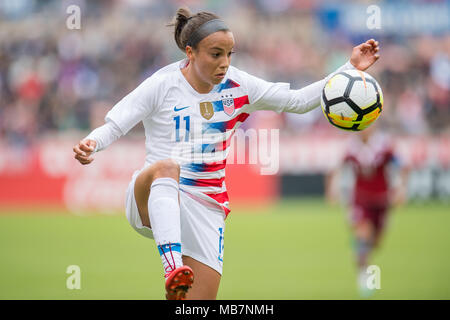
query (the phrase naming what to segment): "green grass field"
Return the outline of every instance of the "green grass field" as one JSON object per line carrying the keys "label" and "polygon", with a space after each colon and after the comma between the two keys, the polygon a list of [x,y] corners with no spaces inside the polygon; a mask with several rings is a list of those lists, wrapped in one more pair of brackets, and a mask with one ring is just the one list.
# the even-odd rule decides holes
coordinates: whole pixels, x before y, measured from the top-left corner
{"label": "green grass field", "polygon": [[[154,242],[139,235],[128,224],[124,215],[106,216],[99,215],[83,216],[37,212],[13,211],[0,216],[0,299],[164,299],[164,285],[162,267]],[[234,208],[227,221],[225,239],[224,272],[217,299],[358,299],[355,270],[345,214],[341,208],[327,206],[320,200],[286,200],[277,205],[262,210]],[[381,249],[374,255],[371,263],[381,267],[381,289],[376,291],[371,299],[450,299],[450,211],[448,205],[433,203],[432,204],[410,205],[396,210],[392,213]],[[66,268],[70,265],[78,265],[81,269],[81,290],[66,289]]]}

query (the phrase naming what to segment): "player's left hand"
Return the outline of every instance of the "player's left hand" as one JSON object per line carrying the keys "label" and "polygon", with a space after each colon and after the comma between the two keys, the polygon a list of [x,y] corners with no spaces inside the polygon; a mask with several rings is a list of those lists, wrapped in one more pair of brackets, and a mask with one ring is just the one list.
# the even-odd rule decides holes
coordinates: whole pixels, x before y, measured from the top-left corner
{"label": "player's left hand", "polygon": [[379,53],[379,43],[373,39],[371,39],[353,48],[352,55],[350,61],[353,66],[359,70],[364,71],[367,69],[378,60],[380,56]]}

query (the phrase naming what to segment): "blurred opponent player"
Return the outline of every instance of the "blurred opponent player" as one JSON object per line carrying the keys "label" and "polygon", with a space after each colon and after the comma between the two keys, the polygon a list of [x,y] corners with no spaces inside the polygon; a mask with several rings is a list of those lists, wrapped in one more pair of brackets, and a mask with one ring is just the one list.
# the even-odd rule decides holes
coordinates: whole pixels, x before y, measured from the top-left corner
{"label": "blurred opponent player", "polygon": [[343,200],[348,203],[350,224],[352,229],[352,240],[356,258],[356,263],[359,271],[358,276],[358,287],[362,296],[366,297],[372,293],[367,284],[367,270],[369,257],[373,250],[379,246],[389,210],[395,205],[404,203],[406,194],[406,168],[395,153],[389,137],[376,129],[377,123],[358,133],[349,140],[348,148],[339,169],[333,173],[334,177],[330,179],[328,185],[332,184],[331,179],[339,178],[333,182],[338,184]]}
{"label": "blurred opponent player", "polygon": [[[106,124],[96,129],[74,147],[75,157],[82,165],[93,162],[92,153],[104,149],[142,121],[145,129],[146,143],[146,157],[144,167],[134,173],[126,194],[126,215],[133,228],[142,235],[155,240],[166,274],[166,298],[171,299],[215,299],[222,274],[224,241],[225,219],[229,212],[228,198],[225,182],[225,166],[231,140],[236,128],[253,112],[259,110],[273,110],[279,112],[305,113],[319,106],[321,91],[329,77],[298,90],[291,90],[289,83],[271,83],[253,76],[230,65],[234,44],[234,37],[228,26],[216,15],[206,12],[191,14],[189,10],[182,8],[177,11],[173,25],[176,44],[187,58],[173,63],[160,69],[115,105],[105,117]],[[367,70],[379,57],[378,42],[372,39],[353,48],[351,59],[337,71],[352,69]]]}

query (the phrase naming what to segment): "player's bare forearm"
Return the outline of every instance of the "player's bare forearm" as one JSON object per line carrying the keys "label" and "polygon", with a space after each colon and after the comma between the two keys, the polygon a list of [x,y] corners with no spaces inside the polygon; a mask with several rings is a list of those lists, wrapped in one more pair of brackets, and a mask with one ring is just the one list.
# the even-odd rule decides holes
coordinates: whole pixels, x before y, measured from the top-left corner
{"label": "player's bare forearm", "polygon": [[401,173],[401,181],[398,192],[398,196],[397,203],[398,205],[402,205],[406,203],[408,199],[407,200],[408,180],[409,169],[405,167],[406,168],[402,168]]}
{"label": "player's bare forearm", "polygon": [[336,187],[336,179],[339,179],[340,168],[336,168],[336,169],[330,171],[325,177],[325,198],[329,204],[335,204],[339,202],[339,194],[338,196],[339,191]]}
{"label": "player's bare forearm", "polygon": [[398,185],[394,189],[392,193],[392,197],[391,204],[393,207],[397,207],[403,205],[407,202],[407,190],[408,176],[409,170],[406,168],[402,168],[400,174],[400,181]]}

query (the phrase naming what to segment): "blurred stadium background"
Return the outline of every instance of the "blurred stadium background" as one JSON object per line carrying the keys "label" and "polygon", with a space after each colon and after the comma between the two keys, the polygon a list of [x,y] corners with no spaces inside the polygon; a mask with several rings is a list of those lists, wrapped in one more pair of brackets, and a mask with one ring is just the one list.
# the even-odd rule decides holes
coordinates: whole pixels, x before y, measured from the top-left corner
{"label": "blurred stadium background", "polygon": [[[133,172],[142,166],[144,159],[143,128],[138,126],[125,137],[97,155],[93,163],[85,168],[73,159],[72,146],[102,123],[106,112],[120,99],[159,68],[183,57],[174,42],[171,28],[165,27],[180,5],[188,5],[192,11],[206,10],[216,12],[232,27],[236,41],[233,65],[270,81],[290,82],[293,88],[299,88],[325,76],[347,60],[353,46],[371,38],[380,41],[381,58],[368,72],[379,81],[385,96],[384,110],[378,122],[379,128],[391,134],[402,160],[409,166],[408,203],[394,210],[382,248],[373,258],[382,270],[382,288],[373,297],[384,299],[450,299],[450,281],[446,275],[450,268],[450,204],[450,1],[385,1],[217,0],[167,1],[147,0],[85,1],[1,0],[0,8],[0,299],[163,299],[162,268],[153,245],[133,231],[126,221],[123,207],[125,190]],[[324,176],[339,164],[344,145],[350,134],[330,126],[318,109],[305,115],[258,112],[249,117],[242,128],[280,129],[279,171],[277,175],[260,175],[262,164],[232,164],[226,167],[232,212],[227,221],[224,274],[218,299],[358,299],[345,208],[324,202]],[[66,285],[66,267],[79,264],[82,272],[82,290],[67,290]],[[66,25],[70,4],[81,8],[81,29],[72,31]],[[368,29],[366,23],[370,4],[381,8],[381,29]],[[263,286],[256,280],[271,269],[272,275]]]}

